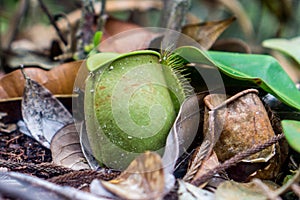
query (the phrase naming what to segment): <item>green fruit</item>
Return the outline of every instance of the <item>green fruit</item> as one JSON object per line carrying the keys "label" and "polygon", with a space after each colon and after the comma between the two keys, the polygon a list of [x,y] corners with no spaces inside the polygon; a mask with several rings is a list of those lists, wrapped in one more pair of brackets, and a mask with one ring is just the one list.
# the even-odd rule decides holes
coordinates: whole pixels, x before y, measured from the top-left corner
{"label": "green fruit", "polygon": [[160,61],[161,55],[155,51],[143,50],[120,55],[113,53],[102,53],[91,56],[87,61],[87,66],[90,74],[86,81],[85,96],[85,117],[88,137],[93,154],[99,163],[115,169],[125,169],[136,156],[148,150],[162,153],[166,138],[171,128],[179,110],[181,104],[185,99],[187,94],[185,85],[186,81],[182,75],[173,68],[178,68],[183,65],[183,61],[171,56],[163,60],[164,65]]}

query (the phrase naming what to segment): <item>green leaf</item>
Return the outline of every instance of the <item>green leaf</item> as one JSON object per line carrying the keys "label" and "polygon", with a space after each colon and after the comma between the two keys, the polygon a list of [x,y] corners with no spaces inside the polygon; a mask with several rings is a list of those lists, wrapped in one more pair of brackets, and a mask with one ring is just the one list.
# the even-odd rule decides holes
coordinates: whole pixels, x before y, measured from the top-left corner
{"label": "green leaf", "polygon": [[98,31],[96,32],[95,33],[93,39],[93,43],[94,47],[97,47],[99,45],[102,38],[103,33],[101,32],[103,31]]}
{"label": "green leaf", "polygon": [[189,46],[185,46],[177,49],[173,52],[179,55],[183,58],[192,63],[200,63],[209,65],[214,66],[221,70],[225,74],[235,79],[252,81],[261,87],[261,88],[277,97],[279,99],[286,104],[299,110],[300,110],[300,93],[297,89],[294,83],[291,79],[282,68],[277,61],[273,57],[265,55],[243,54],[237,53],[217,52],[209,51],[205,52],[195,47]]}
{"label": "green leaf", "polygon": [[295,150],[300,153],[300,121],[290,120],[282,120],[282,126],[284,134],[290,146]]}
{"label": "green leaf", "polygon": [[277,50],[288,55],[294,59],[299,65],[300,63],[300,36],[289,40],[285,39],[270,39],[263,41],[263,46],[272,49]]}

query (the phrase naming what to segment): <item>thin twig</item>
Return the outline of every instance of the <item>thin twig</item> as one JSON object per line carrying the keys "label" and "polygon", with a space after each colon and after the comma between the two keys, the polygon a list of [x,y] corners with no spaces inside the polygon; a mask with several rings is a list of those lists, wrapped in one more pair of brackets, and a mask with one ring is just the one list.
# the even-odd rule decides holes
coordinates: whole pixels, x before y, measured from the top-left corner
{"label": "thin twig", "polygon": [[238,154],[237,154],[231,158],[220,165],[216,167],[197,179],[191,182],[193,185],[198,186],[206,182],[210,179],[216,174],[232,166],[233,166],[242,160],[251,155],[261,151],[266,148],[276,143],[281,139],[285,137],[284,136],[283,134],[278,134],[280,135],[275,136],[264,144],[256,145],[253,147]]}
{"label": "thin twig", "polygon": [[277,188],[276,193],[278,196],[283,194],[290,190],[293,184],[298,183],[300,180],[300,168],[298,168],[297,172],[288,182],[278,189]]}
{"label": "thin twig", "polygon": [[270,200],[282,200],[280,196],[278,195],[277,194],[275,191],[270,189],[267,185],[263,183],[260,179],[255,178],[251,181],[262,190],[264,195]]}
{"label": "thin twig", "polygon": [[66,39],[64,37],[57,25],[56,22],[53,17],[50,13],[48,9],[45,4],[44,4],[42,0],[38,0],[40,5],[42,9],[45,13],[50,21],[50,22],[54,27],[58,35],[66,47],[68,44],[68,43]]}
{"label": "thin twig", "polygon": [[207,156],[208,148],[210,144],[211,143],[207,140],[205,140],[201,145],[198,151],[189,168],[186,174],[183,178],[184,181],[189,182],[195,175],[198,171],[198,169],[202,163],[203,159]]}
{"label": "thin twig", "polygon": [[116,178],[120,173],[119,171],[115,171],[108,169],[104,169],[104,168],[98,171],[92,170],[74,171],[70,173],[65,174],[53,177],[47,180],[53,183],[55,183],[61,185],[65,185],[77,188],[78,187],[84,184],[90,184],[94,179],[98,179],[107,181]]}
{"label": "thin twig", "polygon": [[102,0],[101,3],[101,9],[98,21],[98,25],[97,30],[102,31],[103,31],[105,23],[106,23],[107,16],[106,13],[106,0]]}
{"label": "thin twig", "polygon": [[50,163],[37,164],[29,163],[8,161],[1,159],[0,160],[0,167],[4,167],[10,169],[11,171],[28,172],[33,172],[36,174],[46,174],[50,177],[51,177],[72,172],[75,170],[59,166],[56,166]]}
{"label": "thin twig", "polygon": [[300,186],[297,184],[295,183],[291,185],[291,188],[298,197],[300,197]]}
{"label": "thin twig", "polygon": [[8,31],[4,34],[4,38],[2,42],[2,49],[7,50],[9,50],[11,45],[11,44],[15,38],[18,32],[19,26],[22,21],[21,19],[23,18],[27,11],[28,10],[29,0],[22,0],[18,2],[18,10],[12,15],[13,17],[9,24],[10,24]]}

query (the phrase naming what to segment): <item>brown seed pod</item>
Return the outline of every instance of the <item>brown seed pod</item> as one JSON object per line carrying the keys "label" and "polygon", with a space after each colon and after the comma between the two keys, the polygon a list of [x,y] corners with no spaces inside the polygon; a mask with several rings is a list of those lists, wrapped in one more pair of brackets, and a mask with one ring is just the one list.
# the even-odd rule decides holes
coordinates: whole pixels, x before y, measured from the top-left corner
{"label": "brown seed pod", "polygon": [[[219,160],[223,162],[229,159],[235,155],[241,152],[251,148],[256,145],[265,143],[275,135],[267,112],[259,97],[257,96],[258,91],[254,89],[248,89],[233,96],[224,101],[224,95],[215,94],[209,95],[204,98],[205,108],[206,110],[204,118],[204,132],[206,136],[212,138],[215,143],[214,148]],[[279,171],[280,167],[280,146],[276,144],[250,156],[246,159],[230,170],[233,174],[242,171],[246,173],[244,179],[248,178],[254,171],[257,176],[267,179],[274,178]],[[214,121],[211,120],[212,112],[214,112],[213,116]]]}
{"label": "brown seed pod", "polygon": [[[222,128],[219,139],[216,143],[214,149],[220,161],[224,161],[230,158],[240,152],[250,148],[257,144],[261,144],[269,140],[275,135],[268,117],[268,115],[261,101],[257,95],[258,91],[251,89],[238,94],[237,98],[227,99],[231,101],[227,103],[227,107],[220,108],[216,116],[216,122],[225,122],[217,126]],[[245,161],[254,162],[267,162],[274,154],[274,147],[271,147],[251,156]],[[213,94],[205,97],[204,101],[207,109],[212,110],[220,104],[215,100],[218,94]],[[217,119],[221,117],[223,119]]]}

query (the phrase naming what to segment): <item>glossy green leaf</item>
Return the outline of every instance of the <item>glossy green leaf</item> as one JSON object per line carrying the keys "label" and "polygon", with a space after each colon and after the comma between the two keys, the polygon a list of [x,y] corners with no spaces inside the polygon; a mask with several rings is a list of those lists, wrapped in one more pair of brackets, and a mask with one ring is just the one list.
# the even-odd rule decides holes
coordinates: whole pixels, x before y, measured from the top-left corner
{"label": "glossy green leaf", "polygon": [[289,40],[285,39],[269,39],[264,41],[262,45],[265,47],[280,51],[288,55],[294,59],[299,65],[300,63],[300,36]]}
{"label": "glossy green leaf", "polygon": [[300,110],[300,93],[297,89],[294,83],[291,79],[282,68],[277,61],[277,60],[270,56],[264,55],[245,54],[235,53],[219,52],[209,51],[205,52],[195,47],[189,46],[184,46],[186,47],[181,47],[175,50],[175,54],[176,53],[185,59],[189,62],[194,63],[200,63],[209,65],[214,66],[221,70],[225,74],[236,79],[252,81],[261,87],[261,88],[277,97],[283,102],[288,105],[297,109]]}
{"label": "glossy green leaf", "polygon": [[284,120],[280,123],[282,123],[282,126],[284,134],[290,146],[295,150],[300,153],[300,121],[290,120]]}

